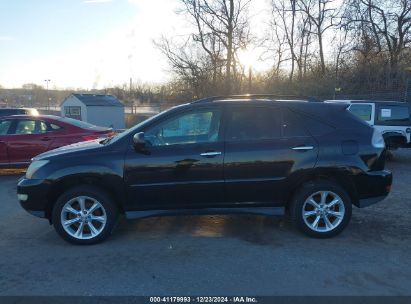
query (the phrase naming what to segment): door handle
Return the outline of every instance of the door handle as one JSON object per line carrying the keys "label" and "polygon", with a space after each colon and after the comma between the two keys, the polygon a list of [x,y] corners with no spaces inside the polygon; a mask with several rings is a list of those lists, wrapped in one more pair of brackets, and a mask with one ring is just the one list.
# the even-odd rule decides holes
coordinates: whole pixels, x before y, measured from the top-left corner
{"label": "door handle", "polygon": [[293,147],[292,150],[301,151],[305,151],[312,150],[315,148],[312,146],[295,146],[297,147]]}
{"label": "door handle", "polygon": [[200,156],[207,157],[213,157],[219,155],[223,154],[222,153],[222,152],[211,151],[209,152],[205,152],[200,154]]}
{"label": "door handle", "polygon": [[40,139],[42,140],[40,141],[48,141],[52,139],[49,137],[44,137]]}

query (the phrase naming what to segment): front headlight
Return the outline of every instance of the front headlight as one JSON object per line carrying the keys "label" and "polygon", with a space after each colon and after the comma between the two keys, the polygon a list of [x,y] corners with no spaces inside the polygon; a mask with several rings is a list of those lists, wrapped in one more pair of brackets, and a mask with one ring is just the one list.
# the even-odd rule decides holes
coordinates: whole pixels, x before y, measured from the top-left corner
{"label": "front headlight", "polygon": [[49,160],[36,160],[32,162],[26,172],[26,177],[27,179],[31,179],[33,175],[34,175],[36,171],[48,163],[49,163]]}

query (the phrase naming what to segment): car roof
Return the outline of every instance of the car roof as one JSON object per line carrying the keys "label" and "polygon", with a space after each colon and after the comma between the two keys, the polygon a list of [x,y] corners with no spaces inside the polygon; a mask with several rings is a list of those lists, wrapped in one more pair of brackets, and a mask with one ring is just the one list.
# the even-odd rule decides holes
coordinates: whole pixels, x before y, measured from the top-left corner
{"label": "car roof", "polygon": [[262,106],[286,105],[290,107],[303,108],[311,108],[324,109],[330,107],[342,107],[346,108],[347,104],[330,103],[316,102],[311,102],[307,100],[299,99],[266,99],[262,98],[236,99],[224,99],[217,99],[210,101],[202,101],[198,102],[196,101],[186,104],[186,106],[205,106],[213,104],[214,105],[221,105],[225,104],[236,105]]}
{"label": "car roof", "polygon": [[345,100],[324,100],[325,103],[344,103],[348,104],[355,103],[368,103],[387,104],[393,104],[398,105],[403,104],[407,104],[409,103],[398,101],[394,101],[376,100],[355,100],[347,99]]}
{"label": "car roof", "polygon": [[321,102],[314,97],[293,95],[266,94],[246,94],[244,95],[231,95],[215,96],[207,97],[192,101],[190,104],[206,103],[215,102],[268,102],[266,101],[287,102],[293,101],[300,102]]}
{"label": "car roof", "polygon": [[10,115],[1,117],[1,119],[20,118],[37,118],[44,119],[57,120],[61,120],[61,118],[60,116],[50,115],[26,115],[20,114],[18,115]]}
{"label": "car roof", "polygon": [[4,108],[0,108],[0,110],[37,110],[34,108],[29,108],[23,107],[19,108],[8,107]]}

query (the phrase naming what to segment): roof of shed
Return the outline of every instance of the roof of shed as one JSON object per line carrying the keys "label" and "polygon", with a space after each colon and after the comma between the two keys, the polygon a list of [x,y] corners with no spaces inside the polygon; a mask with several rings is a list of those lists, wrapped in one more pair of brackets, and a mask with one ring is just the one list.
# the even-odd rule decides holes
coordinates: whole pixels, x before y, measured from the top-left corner
{"label": "roof of shed", "polygon": [[122,107],[124,106],[116,97],[111,95],[95,94],[87,94],[73,93],[72,95],[78,99],[87,106],[97,106],[118,107]]}

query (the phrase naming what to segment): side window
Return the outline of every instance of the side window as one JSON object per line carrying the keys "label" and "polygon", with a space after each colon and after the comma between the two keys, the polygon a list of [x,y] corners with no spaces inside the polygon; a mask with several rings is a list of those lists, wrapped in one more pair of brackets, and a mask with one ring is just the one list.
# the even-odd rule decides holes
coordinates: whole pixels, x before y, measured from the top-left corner
{"label": "side window", "polygon": [[39,124],[39,128],[37,133],[44,133],[48,131],[47,124],[43,121],[39,121],[38,124]]}
{"label": "side window", "polygon": [[351,106],[350,104],[349,110],[351,113],[355,115],[361,119],[365,121],[369,121],[371,120],[372,112],[372,107],[371,105],[363,104],[352,104]]}
{"label": "side window", "polygon": [[62,127],[58,125],[51,123],[49,123],[49,129],[47,130],[52,131],[56,131],[62,129]]}
{"label": "side window", "polygon": [[9,129],[12,122],[12,120],[4,120],[0,122],[0,135],[5,135],[7,134]]}
{"label": "side window", "polygon": [[81,112],[81,107],[77,106],[66,106],[64,107],[65,117],[66,117],[74,119],[81,120],[82,117]]}
{"label": "side window", "polygon": [[286,137],[291,137],[306,136],[308,135],[306,131],[306,130],[308,126],[306,125],[307,121],[304,117],[284,107],[283,112],[283,136]]}
{"label": "side window", "polygon": [[283,134],[285,137],[306,136],[321,136],[329,133],[335,130],[331,126],[323,122],[316,118],[284,108],[283,113]]}
{"label": "side window", "polygon": [[18,120],[17,123],[16,127],[15,134],[36,134],[45,133],[47,130],[47,126],[44,122],[40,121],[32,120]]}
{"label": "side window", "polygon": [[202,110],[197,112],[192,112],[181,114],[157,125],[151,128],[145,132],[145,138],[154,146],[158,146],[178,144],[183,144],[207,142],[214,142],[218,140],[219,129],[220,125],[220,118],[221,114],[220,110]]}
{"label": "side window", "polygon": [[393,105],[395,106],[380,106],[378,112],[378,120],[381,121],[408,121],[410,117],[409,114],[409,110],[408,106],[397,106]]}
{"label": "side window", "polygon": [[228,122],[226,134],[226,140],[230,141],[243,140],[257,140],[279,138],[281,135],[281,113],[279,108],[265,107],[234,107],[228,111],[230,112]]}

